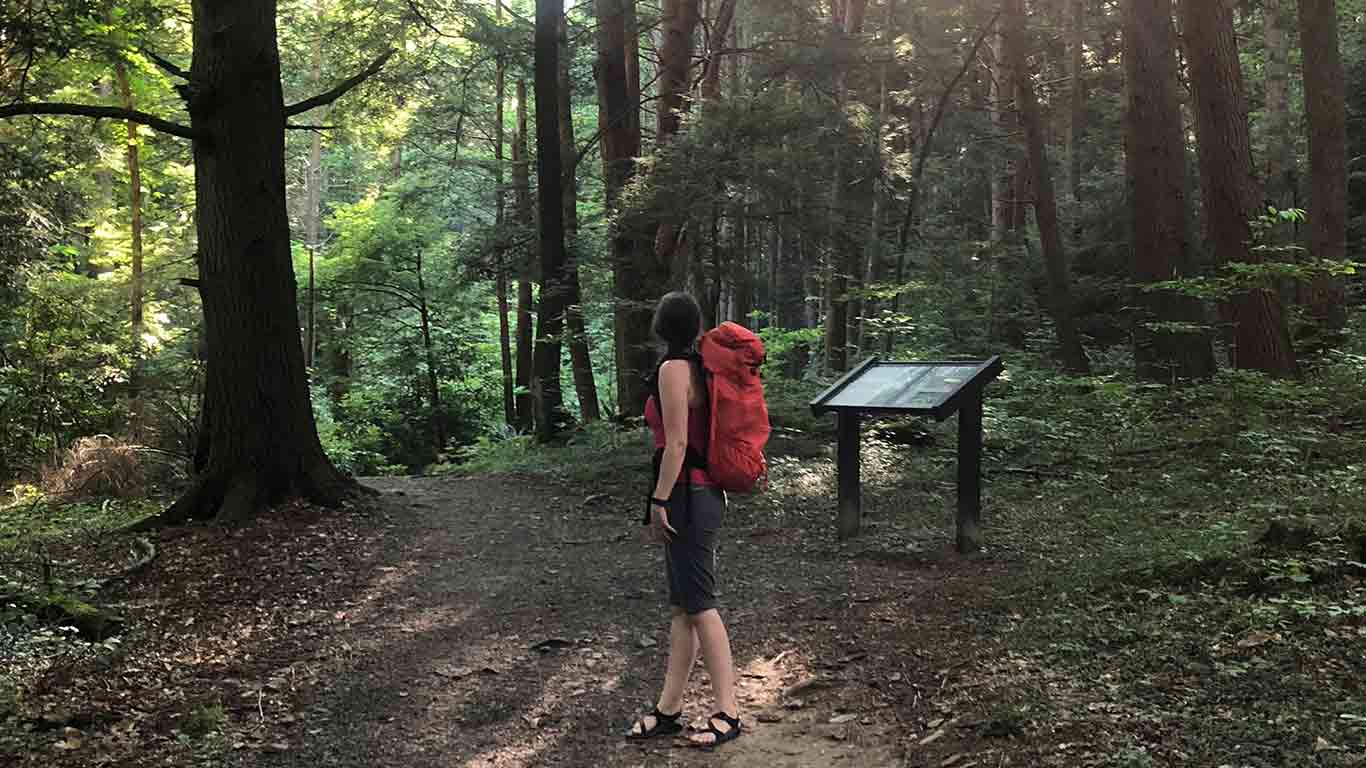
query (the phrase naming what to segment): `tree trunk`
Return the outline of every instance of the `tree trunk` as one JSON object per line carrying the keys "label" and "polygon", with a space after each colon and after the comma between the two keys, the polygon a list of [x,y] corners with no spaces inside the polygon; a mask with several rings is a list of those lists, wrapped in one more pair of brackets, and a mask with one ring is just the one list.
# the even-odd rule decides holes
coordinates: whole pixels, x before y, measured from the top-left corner
{"label": "tree trunk", "polygon": [[992,37],[992,59],[993,67],[991,83],[992,122],[1000,149],[998,160],[998,167],[994,169],[991,180],[992,213],[991,220],[992,241],[998,243],[1005,240],[1014,232],[1015,180],[1018,169],[1016,145],[1011,136],[1016,129],[1014,109],[1015,93],[1015,79],[1010,69],[1005,42],[1005,33]]}
{"label": "tree trunk", "polygon": [[568,266],[565,254],[563,175],[560,150],[559,54],[559,30],[563,12],[563,0],[536,0],[534,69],[536,100],[537,165],[541,290],[535,346],[535,367],[538,440],[551,441],[565,428],[568,418],[564,410],[561,387],[561,346],[565,309],[569,302]]}
{"label": "tree trunk", "polygon": [[[660,74],[658,80],[659,97],[657,104],[656,152],[660,151],[679,131],[683,115],[689,110],[689,75],[694,49],[694,33],[699,17],[699,0],[664,0],[662,14],[663,40],[660,50]],[[661,214],[654,241],[654,268],[657,283],[668,282],[675,267],[686,231],[685,222],[667,219]]]}
{"label": "tree trunk", "polygon": [[445,420],[441,404],[438,375],[430,327],[430,314],[425,287],[422,252],[420,248],[416,254],[416,274],[418,305],[427,381],[433,448],[439,460],[440,454],[444,451],[447,438]]}
{"label": "tree trunk", "polygon": [[[1263,262],[1261,254],[1249,247],[1252,237],[1250,222],[1261,211],[1261,198],[1254,179],[1248,131],[1247,105],[1234,30],[1231,0],[1183,0],[1180,4],[1195,115],[1203,198],[1209,236],[1218,265]],[[1279,298],[1269,287],[1254,287],[1237,293],[1226,303],[1225,314],[1233,328],[1235,367],[1262,371],[1276,375],[1296,375],[1298,368]]]}
{"label": "tree trunk", "polygon": [[[883,155],[883,132],[888,110],[888,89],[887,84],[888,64],[885,60],[879,67],[879,103],[874,125],[872,147],[876,171],[874,175],[871,198],[870,230],[863,279],[864,288],[870,288],[882,280],[885,251],[883,240],[883,187],[886,173]],[[870,345],[868,338],[868,318],[877,312],[877,302],[870,297],[861,298],[857,316],[857,330],[855,345],[859,355],[865,355]],[[895,28],[896,0],[887,1],[882,55],[889,59],[895,58],[895,51],[891,43],[895,38]]]}
{"label": "tree trunk", "polygon": [[[1299,0],[1299,18],[1303,60],[1306,115],[1309,129],[1310,186],[1308,216],[1309,251],[1312,258],[1339,261],[1346,258],[1348,209],[1347,140],[1345,97],[1346,86],[1338,36],[1336,0]],[[1327,331],[1338,331],[1346,325],[1345,291],[1342,278],[1324,276],[1312,280],[1304,303],[1311,319]]]}
{"label": "tree trunk", "polygon": [[[533,284],[530,249],[524,249],[518,261],[518,292],[516,312],[516,394],[515,399],[518,429],[529,433],[535,425],[535,406],[533,394],[534,367],[533,362]],[[534,227],[531,199],[527,137],[526,81],[519,79],[516,87],[517,97],[517,129],[513,146],[513,171],[518,223],[527,231]]]}
{"label": "tree trunk", "polygon": [[1008,61],[1016,82],[1017,102],[1027,147],[1028,164],[1032,173],[1034,206],[1049,287],[1050,307],[1055,326],[1061,361],[1067,370],[1077,373],[1089,373],[1089,365],[1078,333],[1071,296],[1068,268],[1057,217],[1056,202],[1051,170],[1048,161],[1039,109],[1025,55],[1027,49],[1023,0],[1006,0],[1006,16]]}
{"label": "tree trunk", "polygon": [[[323,190],[322,145],[322,131],[313,131],[310,137],[309,152],[305,166],[305,208],[303,215],[305,246],[308,253],[308,276],[304,336],[304,355],[305,367],[314,368],[318,343],[317,338],[316,261],[321,244],[321,226]],[[315,9],[317,28],[313,37],[310,67],[310,82],[315,91],[322,91],[322,30],[323,2],[317,2]]]}
{"label": "tree trunk", "polygon": [[[1186,218],[1186,158],[1178,91],[1176,47],[1172,23],[1172,0],[1127,0],[1124,23],[1124,57],[1129,98],[1126,152],[1130,203],[1133,220],[1133,276],[1140,285],[1194,276]],[[1134,326],[1134,351],[1137,373],[1142,378],[1157,381],[1211,376],[1216,368],[1209,332],[1197,327],[1205,322],[1201,302],[1174,292],[1145,292],[1136,297],[1145,314]],[[1193,326],[1181,330],[1177,325]]]}
{"label": "tree trunk", "polygon": [[622,416],[635,416],[643,412],[646,396],[646,376],[652,367],[653,359],[650,331],[651,305],[645,291],[647,284],[637,253],[644,254],[636,223],[620,218],[621,193],[634,175],[634,162],[640,151],[640,131],[638,97],[638,61],[636,57],[634,0],[596,0],[597,85],[601,131],[600,148],[607,208],[616,217],[611,232],[618,414]]}
{"label": "tree trunk", "polygon": [[582,304],[582,291],[578,266],[577,151],[572,114],[572,80],[570,76],[571,52],[569,44],[567,17],[562,17],[559,27],[559,53],[557,65],[560,155],[563,172],[563,215],[567,241],[572,244],[566,262],[566,287],[567,291],[566,322],[572,373],[583,422],[598,421],[601,416]]}
{"label": "tree trunk", "polygon": [[[126,124],[126,162],[129,173],[130,246],[131,265],[130,300],[131,337],[132,341],[130,380],[129,384],[131,404],[130,433],[135,440],[141,437],[143,422],[141,386],[142,382],[142,354],[144,326],[142,191],[141,187],[139,125],[129,120]],[[116,81],[123,107],[129,110],[135,109],[125,61],[116,56],[114,65]]]}
{"label": "tree trunk", "polygon": [[[831,234],[828,246],[829,266],[826,284],[826,302],[829,308],[825,328],[826,368],[833,372],[843,372],[848,365],[849,319],[849,279],[859,271],[858,249],[852,236],[852,217],[846,207],[844,188],[846,183],[844,149],[847,124],[845,109],[848,97],[847,78],[848,66],[836,63],[835,86],[835,127],[830,200]],[[867,0],[847,0],[842,4],[836,4],[834,22],[841,44],[853,47],[852,37],[861,33]]]}
{"label": "tree trunk", "polygon": [[1082,200],[1081,183],[1083,169],[1081,147],[1084,138],[1087,94],[1085,76],[1084,45],[1085,38],[1086,0],[1070,0],[1069,39],[1069,79],[1071,83],[1069,98],[1069,118],[1067,128],[1067,149],[1069,189],[1074,202]]}
{"label": "tree trunk", "polygon": [[1267,147],[1265,196],[1272,206],[1286,211],[1295,206],[1295,138],[1289,106],[1289,53],[1290,47],[1288,3],[1294,0],[1262,0],[1265,65],[1265,115]]}
{"label": "tree trunk", "polygon": [[722,0],[711,29],[711,40],[704,72],[701,94],[704,102],[715,100],[721,96],[721,67],[723,56],[721,51],[726,49],[735,12],[736,0]]}
{"label": "tree trunk", "polygon": [[188,105],[196,137],[193,151],[196,174],[198,252],[207,349],[206,387],[209,445],[206,468],[194,486],[164,515],[170,522],[216,513],[220,519],[241,520],[286,497],[299,495],[321,504],[337,504],[354,486],[335,469],[321,448],[314,421],[297,322],[297,297],[285,203],[284,118],[274,0],[241,0],[231,3],[194,0],[192,80],[198,86]]}
{"label": "tree trunk", "polygon": [[[496,213],[495,268],[495,291],[498,311],[504,418],[508,427],[518,424],[515,396],[515,380],[513,368],[509,318],[508,271],[506,240],[506,207],[504,163],[506,77],[506,57],[500,53],[497,57],[495,65],[495,208]],[[501,24],[503,13],[503,0],[495,0],[497,21]]]}

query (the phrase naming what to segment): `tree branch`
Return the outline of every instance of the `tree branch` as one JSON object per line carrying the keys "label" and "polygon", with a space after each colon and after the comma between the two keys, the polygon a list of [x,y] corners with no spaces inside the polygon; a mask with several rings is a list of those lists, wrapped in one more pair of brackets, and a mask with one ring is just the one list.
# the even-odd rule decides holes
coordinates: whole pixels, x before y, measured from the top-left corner
{"label": "tree branch", "polygon": [[112,107],[65,103],[48,103],[40,102],[0,105],[0,118],[28,115],[64,115],[89,117],[99,119],[107,118],[127,121],[148,126],[161,132],[192,140],[199,136],[189,127],[138,111]]}
{"label": "tree branch", "polygon": [[292,105],[285,107],[285,117],[294,116],[333,102],[380,71],[390,58],[394,55],[395,51],[391,48],[373,61],[365,70],[342,82],[328,91]]}
{"label": "tree branch", "polygon": [[182,69],[166,59],[162,57],[150,49],[144,46],[139,49],[140,53],[146,56],[159,67],[168,73],[174,76],[188,81],[190,78],[188,71]]}

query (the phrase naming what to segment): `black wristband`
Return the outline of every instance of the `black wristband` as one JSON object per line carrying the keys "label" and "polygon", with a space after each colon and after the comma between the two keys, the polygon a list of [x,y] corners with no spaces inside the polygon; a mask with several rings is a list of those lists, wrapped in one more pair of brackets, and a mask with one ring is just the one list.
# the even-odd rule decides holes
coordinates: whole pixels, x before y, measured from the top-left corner
{"label": "black wristband", "polygon": [[653,506],[658,506],[665,509],[669,509],[671,504],[669,500],[663,500],[656,498],[651,497],[650,502]]}

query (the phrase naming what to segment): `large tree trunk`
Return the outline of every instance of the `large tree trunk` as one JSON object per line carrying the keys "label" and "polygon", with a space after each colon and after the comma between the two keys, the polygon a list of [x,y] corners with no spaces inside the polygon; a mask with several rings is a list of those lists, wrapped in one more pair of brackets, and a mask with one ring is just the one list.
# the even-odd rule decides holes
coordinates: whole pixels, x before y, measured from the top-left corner
{"label": "large tree trunk", "polygon": [[562,16],[559,29],[559,53],[557,65],[560,153],[563,176],[563,215],[567,241],[573,244],[566,260],[566,279],[567,301],[565,317],[573,378],[582,420],[586,422],[598,421],[601,416],[582,304],[582,291],[578,261],[577,153],[572,110],[572,80],[570,76],[571,52],[569,44],[567,18]]}
{"label": "large tree trunk", "polygon": [[[1310,189],[1308,210],[1309,252],[1313,259],[1343,260],[1346,256],[1348,210],[1347,139],[1345,99],[1346,86],[1338,36],[1336,0],[1299,0],[1299,17],[1303,60],[1306,115],[1309,128]],[[1311,319],[1324,329],[1335,332],[1346,325],[1345,292],[1341,278],[1325,276],[1312,280],[1304,303]]]}
{"label": "large tree trunk", "polygon": [[[1252,237],[1250,222],[1261,209],[1261,198],[1254,179],[1248,131],[1247,104],[1234,30],[1231,0],[1184,0],[1180,3],[1195,113],[1203,198],[1209,236],[1218,264],[1263,262],[1262,254],[1249,248]],[[1268,287],[1254,287],[1236,294],[1227,302],[1225,313],[1234,330],[1234,362],[1237,368],[1258,370],[1277,375],[1294,375],[1298,369],[1279,297]]]}
{"label": "large tree trunk", "polygon": [[568,264],[565,255],[563,180],[560,140],[560,105],[558,94],[559,29],[563,13],[563,0],[536,0],[534,71],[535,81],[540,261],[542,282],[535,349],[537,436],[543,442],[554,439],[565,427],[568,417],[564,410],[561,386],[561,340],[569,294]]}
{"label": "large tree trunk", "polygon": [[[516,396],[517,428],[524,432],[531,432],[535,423],[535,405],[533,391],[533,379],[535,372],[533,361],[533,319],[534,305],[531,248],[523,248],[518,263],[518,291],[516,311]],[[517,97],[517,129],[513,145],[513,170],[517,215],[517,220],[526,232],[534,226],[531,198],[527,136],[526,82],[519,79],[516,87]]]}
{"label": "large tree trunk", "polygon": [[[699,17],[699,0],[664,0],[662,13],[663,39],[660,49],[659,97],[657,105],[656,152],[666,146],[679,131],[683,117],[690,105],[688,94],[690,83],[689,77],[694,47],[694,33]],[[661,286],[669,281],[678,264],[680,250],[687,230],[684,222],[672,219],[661,213],[654,240],[654,265],[655,279]]]}
{"label": "large tree trunk", "polygon": [[[495,62],[495,186],[496,238],[494,247],[495,269],[495,290],[498,312],[504,417],[506,425],[513,426],[517,424],[517,416],[509,318],[508,271],[506,240],[506,208],[504,161],[506,77],[506,57],[500,53]],[[501,23],[503,15],[503,0],[496,0],[496,19]]]}
{"label": "large tree trunk", "polygon": [[[129,120],[126,124],[126,162],[129,173],[130,246],[131,265],[130,300],[131,337],[132,341],[130,380],[131,409],[130,432],[133,439],[140,439],[143,427],[142,386],[142,352],[144,329],[143,236],[139,125]],[[121,57],[116,57],[114,66],[116,81],[123,108],[133,110],[134,104],[126,65]]]}
{"label": "large tree trunk", "polygon": [[1006,0],[1006,23],[1008,62],[1015,78],[1020,119],[1025,133],[1029,166],[1034,184],[1034,206],[1040,237],[1048,283],[1051,314],[1054,321],[1060,359],[1067,370],[1078,373],[1089,373],[1089,363],[1083,350],[1072,304],[1069,272],[1058,222],[1054,187],[1046,150],[1044,133],[1031,75],[1026,60],[1027,45],[1025,27],[1023,0]]}
{"label": "large tree trunk", "polygon": [[1295,206],[1295,137],[1291,120],[1289,100],[1289,76],[1290,24],[1288,3],[1294,0],[1262,0],[1265,73],[1266,175],[1265,195],[1270,204],[1284,211]]}
{"label": "large tree trunk", "polygon": [[[1143,285],[1193,276],[1186,217],[1186,156],[1178,92],[1176,46],[1172,22],[1172,0],[1128,0],[1125,11],[1124,54],[1129,97],[1126,156],[1128,169],[1129,199],[1133,217],[1132,270],[1136,283]],[[1210,376],[1216,367],[1209,333],[1196,327],[1180,329],[1178,325],[1199,326],[1204,322],[1201,302],[1174,292],[1145,292],[1136,297],[1145,314],[1134,325],[1134,352],[1138,376],[1157,381]]]}
{"label": "large tree trunk", "polygon": [[625,221],[619,216],[622,191],[633,177],[635,160],[641,150],[638,98],[638,64],[635,53],[634,0],[596,0],[597,85],[601,131],[600,148],[607,208],[616,217],[611,234],[614,310],[614,331],[617,377],[617,406],[619,416],[635,416],[643,412],[646,395],[645,377],[653,365],[649,330],[651,306],[645,296],[645,278],[636,254],[641,244],[634,222]]}
{"label": "large tree trunk", "polygon": [[337,504],[354,486],[335,469],[321,448],[314,421],[298,328],[297,297],[285,203],[284,118],[274,0],[241,0],[231,3],[196,0],[193,5],[193,62],[190,75],[197,87],[188,107],[195,133],[196,215],[200,276],[208,354],[205,405],[209,444],[206,467],[194,486],[164,515],[170,521],[215,514],[221,519],[243,519],[282,499],[298,495],[322,504]]}

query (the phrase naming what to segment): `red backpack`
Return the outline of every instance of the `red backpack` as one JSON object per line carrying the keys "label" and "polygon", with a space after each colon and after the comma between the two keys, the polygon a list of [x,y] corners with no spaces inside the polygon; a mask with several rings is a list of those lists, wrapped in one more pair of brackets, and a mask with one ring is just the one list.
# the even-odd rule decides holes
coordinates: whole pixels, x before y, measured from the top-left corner
{"label": "red backpack", "polygon": [[770,434],[770,425],[759,370],[765,358],[764,346],[755,333],[735,323],[725,322],[703,336],[699,349],[702,364],[707,374],[710,408],[710,423],[706,470],[711,479],[723,490],[739,493],[750,493],[760,487],[767,473],[764,449]]}

